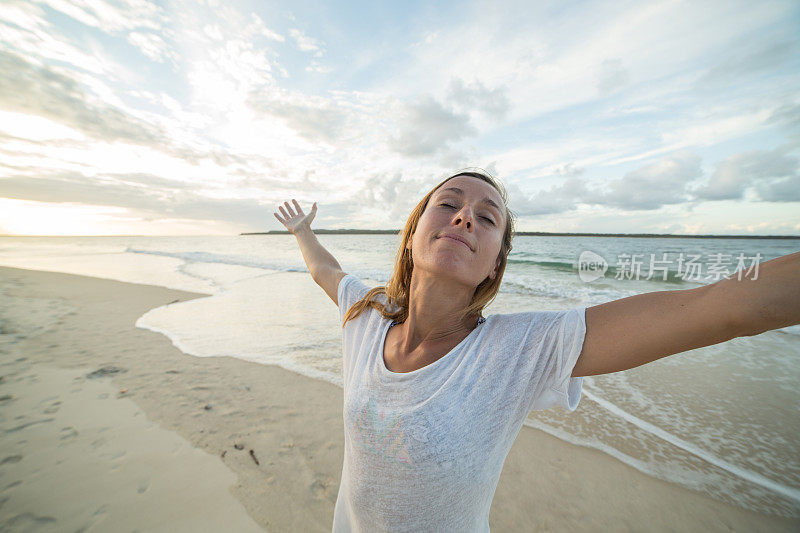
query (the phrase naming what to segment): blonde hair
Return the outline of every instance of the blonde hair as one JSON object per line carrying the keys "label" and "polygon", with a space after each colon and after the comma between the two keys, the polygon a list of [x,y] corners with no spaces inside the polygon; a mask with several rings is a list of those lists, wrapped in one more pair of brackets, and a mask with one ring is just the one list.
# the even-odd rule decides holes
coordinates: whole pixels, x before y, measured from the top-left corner
{"label": "blonde hair", "polygon": [[[477,287],[470,304],[459,313],[459,320],[475,314],[482,318],[482,311],[495,297],[498,293],[509,254],[512,248],[515,214],[507,207],[508,199],[504,186],[486,171],[466,170],[452,174],[427,193],[412,211],[401,233],[401,240],[395,263],[394,272],[389,282],[384,286],[375,287],[369,290],[363,298],[353,304],[348,310],[343,320],[342,327],[350,320],[356,318],[368,307],[378,310],[385,319],[391,319],[399,323],[404,322],[408,316],[409,297],[413,266],[411,251],[406,247],[417,228],[418,222],[425,210],[433,194],[449,180],[461,176],[473,177],[487,182],[497,190],[503,200],[506,222],[499,258],[500,263],[494,280],[487,276]],[[388,305],[376,299],[378,295],[385,295]]]}

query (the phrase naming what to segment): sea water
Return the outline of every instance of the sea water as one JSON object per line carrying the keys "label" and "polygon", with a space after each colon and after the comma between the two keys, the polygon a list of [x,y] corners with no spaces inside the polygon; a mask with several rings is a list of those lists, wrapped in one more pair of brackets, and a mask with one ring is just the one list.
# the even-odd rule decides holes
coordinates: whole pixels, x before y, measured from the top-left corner
{"label": "sea water", "polygon": [[[670,356],[623,372],[585,377],[581,403],[573,414],[557,409],[532,412],[525,423],[571,443],[598,449],[654,477],[673,482],[743,508],[784,516],[800,517],[800,413],[800,328],[794,326]],[[210,237],[0,237],[0,265],[79,274],[205,293],[210,297],[158,307],[140,317],[136,326],[165,334],[181,351],[194,356],[228,356],[278,366],[341,386],[341,336],[336,305],[310,278],[294,237],[287,235],[214,236]],[[696,288],[734,272],[739,258],[751,270],[768,259],[800,250],[800,240],[753,239],[576,237],[517,236],[499,294],[483,314],[562,309],[595,305],[644,292]],[[368,285],[386,284],[391,274],[399,240],[396,235],[319,235],[320,242],[337,258],[345,271],[363,279]],[[589,282],[581,259],[603,263]]]}

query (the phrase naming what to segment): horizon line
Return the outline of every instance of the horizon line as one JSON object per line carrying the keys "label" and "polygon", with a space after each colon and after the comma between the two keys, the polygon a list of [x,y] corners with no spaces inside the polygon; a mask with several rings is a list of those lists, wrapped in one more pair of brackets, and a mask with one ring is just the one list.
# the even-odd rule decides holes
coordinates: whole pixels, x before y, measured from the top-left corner
{"label": "horizon line", "polygon": [[[655,233],[607,233],[585,232],[556,232],[516,231],[513,236],[554,236],[577,237],[620,237],[643,238],[716,238],[775,239],[800,239],[800,235],[772,234],[763,235],[759,234],[677,234]],[[14,237],[18,238],[35,237],[65,238],[72,237],[171,237],[234,236],[271,235],[287,235],[292,234],[286,230],[271,230],[264,232],[248,232],[225,234],[178,234],[174,235],[120,234],[89,234],[67,235],[21,234],[0,234],[0,237]],[[398,234],[403,230],[328,229],[321,228],[312,231],[321,234]]]}

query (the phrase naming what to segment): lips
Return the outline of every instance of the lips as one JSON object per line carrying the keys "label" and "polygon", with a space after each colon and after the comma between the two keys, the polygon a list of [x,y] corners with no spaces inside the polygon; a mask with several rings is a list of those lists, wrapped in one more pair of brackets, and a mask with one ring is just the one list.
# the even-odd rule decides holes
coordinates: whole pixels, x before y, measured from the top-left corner
{"label": "lips", "polygon": [[469,251],[474,251],[472,247],[466,239],[458,235],[454,234],[443,234],[438,237],[443,238],[461,243],[471,250]]}

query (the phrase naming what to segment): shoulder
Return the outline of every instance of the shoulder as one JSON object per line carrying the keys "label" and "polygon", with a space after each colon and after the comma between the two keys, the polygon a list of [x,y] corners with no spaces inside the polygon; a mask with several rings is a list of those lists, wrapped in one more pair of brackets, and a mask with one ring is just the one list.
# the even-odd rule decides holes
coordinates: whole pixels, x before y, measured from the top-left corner
{"label": "shoulder", "polygon": [[[354,304],[362,300],[367,296],[369,292],[377,287],[383,287],[379,285],[371,286],[352,274],[346,274],[340,281],[338,292],[338,302],[342,318]],[[387,306],[389,302],[384,292],[379,292],[372,295],[371,300],[383,306]],[[369,305],[363,310],[369,315],[371,312],[380,313]],[[395,308],[389,305],[390,310]]]}
{"label": "shoulder", "polygon": [[585,324],[585,308],[572,308],[560,310],[541,310],[489,315],[486,325],[491,334],[506,336],[510,338],[519,337],[519,335],[530,336],[544,336],[562,330],[565,326]]}
{"label": "shoulder", "polygon": [[488,317],[490,323],[496,327],[504,327],[506,328],[539,323],[549,323],[564,317],[568,313],[572,311],[570,308],[566,310],[534,310],[521,312],[493,314]]}
{"label": "shoulder", "polygon": [[340,303],[344,299],[345,303],[351,304],[360,299],[371,289],[364,282],[353,274],[346,273],[342,273],[343,275],[339,278],[337,291]]}

